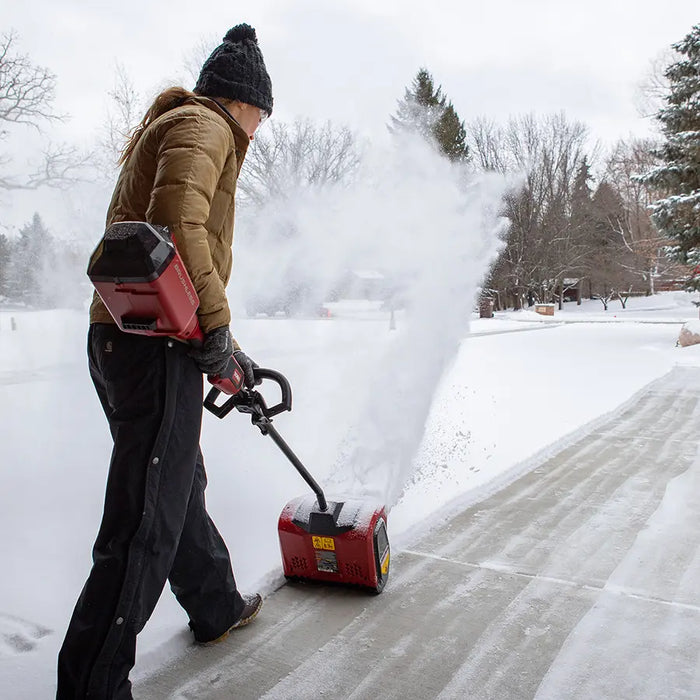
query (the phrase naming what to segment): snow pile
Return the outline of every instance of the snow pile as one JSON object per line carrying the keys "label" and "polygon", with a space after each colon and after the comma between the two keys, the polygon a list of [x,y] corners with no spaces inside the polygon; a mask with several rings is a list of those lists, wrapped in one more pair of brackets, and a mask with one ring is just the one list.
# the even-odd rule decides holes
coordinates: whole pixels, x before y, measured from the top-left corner
{"label": "snow pile", "polygon": [[[593,429],[634,395],[639,388],[671,368],[682,352],[674,346],[678,327],[664,324],[576,324],[557,326],[543,325],[517,333],[505,330],[508,335],[492,334],[465,339],[455,365],[439,386],[416,462],[417,468],[388,522],[398,532],[415,528],[418,513],[435,513],[450,503],[450,508],[462,508],[465,499],[473,502],[507,484]],[[507,356],[501,353],[505,343],[509,346]]]}
{"label": "snow pile", "polygon": [[700,320],[686,322],[680,332],[678,340],[679,344],[683,347],[700,344]]}

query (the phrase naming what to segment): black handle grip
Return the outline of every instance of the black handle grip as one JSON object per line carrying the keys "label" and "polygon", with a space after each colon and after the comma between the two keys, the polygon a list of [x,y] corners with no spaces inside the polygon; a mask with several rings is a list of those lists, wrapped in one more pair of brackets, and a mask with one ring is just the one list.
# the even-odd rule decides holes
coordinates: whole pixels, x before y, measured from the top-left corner
{"label": "black handle grip", "polygon": [[205,398],[204,403],[204,408],[220,419],[224,418],[228,413],[236,407],[235,403],[236,399],[241,397],[242,394],[246,393],[245,389],[236,395],[229,398],[225,403],[220,405],[216,403],[217,398],[224,392],[215,387],[212,387]]}
{"label": "black handle grip", "polygon": [[254,368],[254,374],[256,381],[268,379],[278,384],[281,391],[281,399],[279,403],[271,407],[267,407],[263,400],[264,414],[267,418],[277,415],[282,412],[292,410],[292,392],[291,387],[287,379],[279,372],[274,370],[263,368]]}
{"label": "black handle grip", "polygon": [[215,386],[207,393],[203,407],[219,418],[225,417],[233,408],[240,412],[253,414],[270,418],[284,411],[292,411],[292,394],[291,387],[287,379],[280,373],[274,370],[262,368],[254,368],[253,372],[256,380],[270,380],[279,385],[281,392],[281,398],[280,402],[268,408],[263,396],[258,391],[242,388],[222,404],[215,403],[222,392]]}

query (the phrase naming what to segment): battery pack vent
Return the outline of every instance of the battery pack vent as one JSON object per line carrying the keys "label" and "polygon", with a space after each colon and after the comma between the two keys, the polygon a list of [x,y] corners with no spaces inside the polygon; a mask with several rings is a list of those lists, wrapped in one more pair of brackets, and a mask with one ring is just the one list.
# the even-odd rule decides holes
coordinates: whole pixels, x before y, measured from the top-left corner
{"label": "battery pack vent", "polygon": [[144,318],[122,317],[122,325],[125,331],[153,331],[157,330],[157,320],[150,318]]}

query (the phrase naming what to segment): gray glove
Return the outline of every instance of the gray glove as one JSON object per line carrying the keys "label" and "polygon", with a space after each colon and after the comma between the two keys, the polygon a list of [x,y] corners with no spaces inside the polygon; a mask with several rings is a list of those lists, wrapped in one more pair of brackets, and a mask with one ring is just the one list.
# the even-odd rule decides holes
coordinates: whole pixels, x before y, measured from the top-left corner
{"label": "gray glove", "polygon": [[225,369],[233,353],[233,341],[228,326],[214,329],[205,335],[204,340],[201,347],[192,349],[189,354],[195,361],[199,368],[204,374],[211,375],[218,375]]}
{"label": "gray glove", "polygon": [[237,361],[244,373],[245,379],[245,384],[247,388],[252,389],[256,384],[260,384],[263,380],[259,379],[256,381],[253,370],[259,367],[259,365],[253,361],[241,350],[237,350],[233,354],[235,360]]}

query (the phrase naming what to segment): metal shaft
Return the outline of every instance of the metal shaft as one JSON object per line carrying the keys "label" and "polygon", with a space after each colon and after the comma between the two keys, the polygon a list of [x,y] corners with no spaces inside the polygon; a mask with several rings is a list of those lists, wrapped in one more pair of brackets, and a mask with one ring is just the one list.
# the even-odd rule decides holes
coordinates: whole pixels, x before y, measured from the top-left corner
{"label": "metal shaft", "polygon": [[325,496],[321,488],[284,440],[279,434],[269,421],[267,421],[262,432],[269,435],[293,465],[302,477],[316,494],[320,510],[325,512],[328,508]]}

